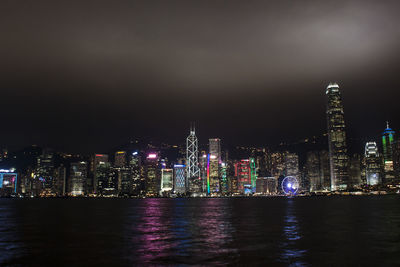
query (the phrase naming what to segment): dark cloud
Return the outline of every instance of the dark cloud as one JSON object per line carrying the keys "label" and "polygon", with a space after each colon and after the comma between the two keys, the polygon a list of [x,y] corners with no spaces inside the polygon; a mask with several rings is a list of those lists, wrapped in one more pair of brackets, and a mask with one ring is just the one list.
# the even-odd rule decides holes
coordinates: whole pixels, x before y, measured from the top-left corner
{"label": "dark cloud", "polygon": [[325,132],[324,87],[331,81],[337,81],[343,90],[347,123],[350,137],[359,138],[375,138],[384,126],[384,120],[392,120],[395,130],[399,123],[397,99],[400,34],[398,11],[400,6],[397,1],[361,1],[90,1],[4,1],[0,2],[1,61],[2,119],[9,128],[1,132],[1,144],[60,143],[69,148],[86,150],[107,147],[123,142],[131,136],[152,136],[176,142],[183,138],[189,121],[198,121],[201,137],[219,136],[231,142],[262,144],[273,144],[285,139],[293,139]]}

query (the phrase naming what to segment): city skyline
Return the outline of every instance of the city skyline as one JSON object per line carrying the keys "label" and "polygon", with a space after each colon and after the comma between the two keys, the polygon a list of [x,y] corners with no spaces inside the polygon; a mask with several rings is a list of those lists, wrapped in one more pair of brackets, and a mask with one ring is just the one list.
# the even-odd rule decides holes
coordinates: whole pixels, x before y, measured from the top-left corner
{"label": "city skyline", "polygon": [[400,266],[400,208],[400,115],[399,95],[400,0],[309,0],[303,1],[281,0],[156,0],[36,1],[2,0],[0,4],[0,123],[0,266],[246,266]]}

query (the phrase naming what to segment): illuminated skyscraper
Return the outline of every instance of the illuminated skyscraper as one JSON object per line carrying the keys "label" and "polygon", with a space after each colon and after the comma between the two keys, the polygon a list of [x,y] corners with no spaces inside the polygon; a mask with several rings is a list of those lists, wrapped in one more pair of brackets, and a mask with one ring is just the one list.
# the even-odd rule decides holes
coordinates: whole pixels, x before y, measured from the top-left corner
{"label": "illuminated skyscraper", "polygon": [[71,163],[70,170],[70,195],[73,196],[82,196],[85,194],[85,190],[87,177],[87,162],[83,161],[81,162]]}
{"label": "illuminated skyscraper", "polygon": [[156,196],[159,194],[161,182],[159,163],[159,158],[157,154],[155,153],[149,153],[146,158],[144,166],[145,177],[145,181],[146,195],[149,196]]}
{"label": "illuminated skyscraper", "polygon": [[93,193],[98,193],[98,176],[99,172],[97,172],[97,168],[101,165],[103,165],[106,163],[108,163],[108,155],[104,154],[94,154],[92,158],[91,159],[91,167],[90,169],[92,181],[91,180],[89,184],[88,182],[88,186],[92,185],[93,189],[91,190],[88,189],[88,193],[93,190]]}
{"label": "illuminated skyscraper", "polygon": [[118,191],[119,195],[124,196],[128,196],[132,194],[132,180],[131,169],[128,167],[117,167],[119,168],[114,168],[115,171],[117,171],[118,179]]}
{"label": "illuminated skyscraper", "polygon": [[208,158],[207,154],[203,151],[200,158],[199,159],[200,168],[200,172],[202,183],[202,192],[207,192],[207,166]]}
{"label": "illuminated skyscraper", "polygon": [[124,167],[126,166],[127,156],[127,155],[126,151],[118,151],[115,153],[115,157],[114,166],[117,167]]}
{"label": "illuminated skyscraper", "polygon": [[221,139],[217,138],[212,138],[210,139],[209,140],[209,154],[214,156],[216,157],[212,157],[219,162],[221,161]]}
{"label": "illuminated skyscraper", "polygon": [[221,140],[218,138],[211,138],[213,139],[209,139],[209,150],[208,171],[208,189],[210,194],[215,193],[219,193],[220,191],[220,174],[221,152]]}
{"label": "illuminated skyscraper", "polygon": [[382,135],[383,158],[384,162],[384,181],[387,185],[387,183],[392,183],[394,179],[394,175],[393,156],[393,150],[394,136],[395,132],[390,128],[389,129],[389,124],[387,121],[387,127],[384,131]]}
{"label": "illuminated skyscraper", "polygon": [[327,121],[328,139],[330,163],[331,181],[331,191],[346,190],[348,185],[348,160],[345,129],[344,114],[341,95],[339,87],[336,83],[331,83],[327,86],[326,93],[328,99],[327,104]]}
{"label": "illuminated skyscraper", "polygon": [[365,171],[366,181],[368,185],[377,185],[381,183],[381,161],[377,145],[375,142],[367,142],[365,146]]}
{"label": "illuminated skyscraper", "polygon": [[163,194],[167,193],[172,191],[173,187],[173,169],[167,169],[165,168],[161,170],[161,188],[160,193]]}
{"label": "illuminated skyscraper", "polygon": [[185,165],[177,164],[175,165],[174,166],[174,192],[177,193],[181,193],[181,194],[186,192],[186,170]]}
{"label": "illuminated skyscraper", "polygon": [[245,186],[246,184],[248,186],[251,185],[251,174],[250,163],[248,159],[245,159],[241,160],[235,164],[235,175],[237,182],[237,188],[239,193],[243,195]]}
{"label": "illuminated skyscraper", "polygon": [[140,195],[144,193],[144,188],[145,180],[143,176],[141,174],[141,159],[138,151],[133,151],[135,152],[132,152],[129,158],[129,167],[131,171],[132,187],[132,194],[135,195]]}
{"label": "illuminated skyscraper", "polygon": [[42,184],[42,190],[44,190],[40,193],[44,194],[55,193],[54,190],[54,154],[52,150],[47,148],[43,149],[42,153],[37,159],[37,168],[36,173],[38,176]]}
{"label": "illuminated skyscraper", "polygon": [[186,140],[186,173],[188,181],[189,189],[190,192],[195,192],[197,193],[201,191],[201,181],[199,164],[198,153],[198,140],[195,134],[195,128],[193,124],[190,129],[190,134]]}
{"label": "illuminated skyscraper", "polygon": [[96,169],[97,185],[97,194],[103,196],[117,196],[118,194],[118,171],[115,167],[114,169],[109,162],[100,162]]}

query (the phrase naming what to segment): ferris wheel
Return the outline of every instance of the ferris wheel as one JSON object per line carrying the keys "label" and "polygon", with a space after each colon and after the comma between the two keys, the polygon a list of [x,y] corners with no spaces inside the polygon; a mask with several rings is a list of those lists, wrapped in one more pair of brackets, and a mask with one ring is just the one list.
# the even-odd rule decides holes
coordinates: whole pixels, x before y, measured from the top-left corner
{"label": "ferris wheel", "polygon": [[295,195],[297,192],[299,187],[299,183],[297,179],[295,177],[291,176],[288,176],[283,179],[281,187],[282,187],[283,192],[287,195]]}

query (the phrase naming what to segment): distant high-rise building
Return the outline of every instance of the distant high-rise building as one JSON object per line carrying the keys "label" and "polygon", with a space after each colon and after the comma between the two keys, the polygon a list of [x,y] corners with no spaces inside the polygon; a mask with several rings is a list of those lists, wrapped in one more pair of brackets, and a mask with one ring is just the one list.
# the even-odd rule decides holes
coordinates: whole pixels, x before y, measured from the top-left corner
{"label": "distant high-rise building", "polygon": [[393,149],[393,161],[395,181],[394,181],[396,185],[400,185],[400,141],[398,138],[397,140],[393,142],[392,151]]}
{"label": "distant high-rise building", "polygon": [[88,188],[93,187],[93,189],[88,189],[88,194],[91,191],[96,194],[98,193],[99,178],[98,176],[101,172],[97,172],[98,167],[100,166],[104,167],[106,163],[110,162],[109,161],[108,156],[107,154],[94,154],[92,158],[91,159],[91,167],[90,169],[91,179],[87,179],[89,180],[88,184]]}
{"label": "distant high-rise building", "polygon": [[43,193],[48,195],[51,194],[55,194],[53,185],[54,183],[54,154],[52,150],[47,148],[43,149],[42,153],[37,159],[37,165],[36,176],[37,174],[39,180],[42,184]]}
{"label": "distant high-rise building", "polygon": [[393,154],[393,149],[394,137],[395,131],[394,131],[389,127],[389,123],[387,121],[387,126],[382,135],[383,158],[384,162],[384,180],[385,184],[392,183],[394,180],[394,175]]}
{"label": "distant high-rise building", "polygon": [[144,176],[141,175],[141,158],[138,151],[133,151],[135,152],[132,152],[129,158],[129,167],[131,171],[131,176],[132,182],[131,187],[132,185],[132,194],[135,195],[140,195],[144,194],[144,189],[145,181]]}
{"label": "distant high-rise building", "polygon": [[235,163],[235,176],[237,181],[237,185],[238,193],[242,194],[244,193],[245,185],[251,186],[251,174],[250,163],[248,159],[244,159]]}
{"label": "distant high-rise building", "polygon": [[228,168],[227,163],[223,162],[222,161],[220,168],[221,177],[220,186],[221,190],[220,190],[222,194],[227,194],[229,189],[228,172]]}
{"label": "distant high-rise building", "polygon": [[125,167],[127,164],[127,155],[126,151],[118,151],[115,153],[115,157],[114,166],[117,167]]}
{"label": "distant high-rise building", "polygon": [[367,142],[365,146],[365,173],[366,183],[369,185],[377,185],[381,183],[382,182],[381,171],[381,158],[379,154],[378,149],[376,142]]}
{"label": "distant high-rise building", "polygon": [[320,161],[319,152],[317,151],[312,151],[307,153],[307,155],[305,167],[305,175],[306,179],[308,179],[310,186],[310,190],[311,192],[315,192],[322,191],[322,177],[321,172]]}
{"label": "distant high-rise building", "polygon": [[83,161],[79,162],[71,163],[70,170],[70,177],[69,181],[70,189],[70,195],[73,196],[81,196],[85,195],[85,191],[87,176],[87,162]]}
{"label": "distant high-rise building", "polygon": [[173,169],[169,169],[165,168],[161,170],[161,188],[160,193],[163,194],[170,192],[173,190]]}
{"label": "distant high-rise building", "polygon": [[199,165],[198,152],[198,140],[195,133],[195,126],[191,124],[190,133],[186,140],[186,176],[188,180],[187,184],[190,192],[197,193],[201,192],[202,185]]}
{"label": "distant high-rise building", "polygon": [[186,169],[185,165],[179,164],[175,164],[174,167],[174,191],[175,193],[179,193],[181,194],[186,192],[186,186],[187,188],[186,181]]}
{"label": "distant high-rise building", "polygon": [[348,159],[346,141],[344,114],[341,95],[338,84],[334,83],[330,83],[325,91],[328,99],[327,104],[327,119],[328,139],[329,149],[331,180],[331,191],[346,190],[348,186]]}
{"label": "distant high-rise building", "polygon": [[280,176],[284,176],[285,165],[284,158],[284,154],[280,152],[273,152],[275,153],[271,153],[270,160],[270,171],[272,176],[276,177],[277,180]]}
{"label": "distant high-rise building", "polygon": [[361,169],[362,163],[362,158],[360,154],[353,154],[350,159],[349,162],[349,175],[348,188],[357,189],[362,185]]}
{"label": "distant high-rise building", "polygon": [[62,165],[55,169],[54,176],[54,182],[53,187],[55,192],[57,196],[65,196],[67,192],[66,183],[66,170],[65,166]]}
{"label": "distant high-rise building", "polygon": [[100,162],[96,169],[97,185],[97,194],[103,196],[114,196],[118,195],[118,170],[112,167],[110,162]]}
{"label": "distant high-rise building", "polygon": [[299,179],[299,159],[297,154],[293,153],[286,152],[284,155],[285,172],[285,176],[293,176]]}
{"label": "distant high-rise building", "polygon": [[209,146],[208,177],[209,177],[208,181],[208,185],[209,193],[211,194],[220,192],[220,174],[221,152],[221,140],[218,138],[211,138],[213,139],[209,139]]}
{"label": "distant high-rise building", "polygon": [[256,193],[259,194],[265,194],[272,195],[277,193],[277,179],[274,177],[257,177],[256,184]]}
{"label": "distant high-rise building", "polygon": [[256,173],[255,162],[254,158],[250,158],[248,159],[243,159],[235,164],[235,175],[237,182],[237,188],[239,193],[244,193],[245,188],[251,188],[253,192],[256,192],[256,178],[257,180]]}
{"label": "distant high-rise building", "polygon": [[203,151],[200,158],[199,157],[200,172],[202,183],[202,192],[206,192],[207,190],[207,158],[208,158],[206,153],[207,152]]}
{"label": "distant high-rise building", "polygon": [[146,157],[144,164],[144,171],[146,194],[148,196],[158,196],[160,189],[161,179],[159,161],[159,157],[157,153],[149,153]]}
{"label": "distant high-rise building", "polygon": [[307,153],[307,157],[305,167],[305,176],[308,180],[310,189],[311,192],[326,191],[331,189],[330,184],[330,180],[329,157],[329,152],[325,151],[312,151]]}
{"label": "distant high-rise building", "polygon": [[219,162],[220,160],[221,162],[221,139],[217,138],[213,138],[209,139],[209,154],[214,156],[213,158]]}
{"label": "distant high-rise building", "polygon": [[132,194],[133,192],[132,187],[133,187],[132,183],[133,183],[132,177],[132,173],[130,168],[128,167],[117,167],[119,168],[114,168],[117,173],[118,177],[118,191],[119,195],[124,196],[128,196]]}

